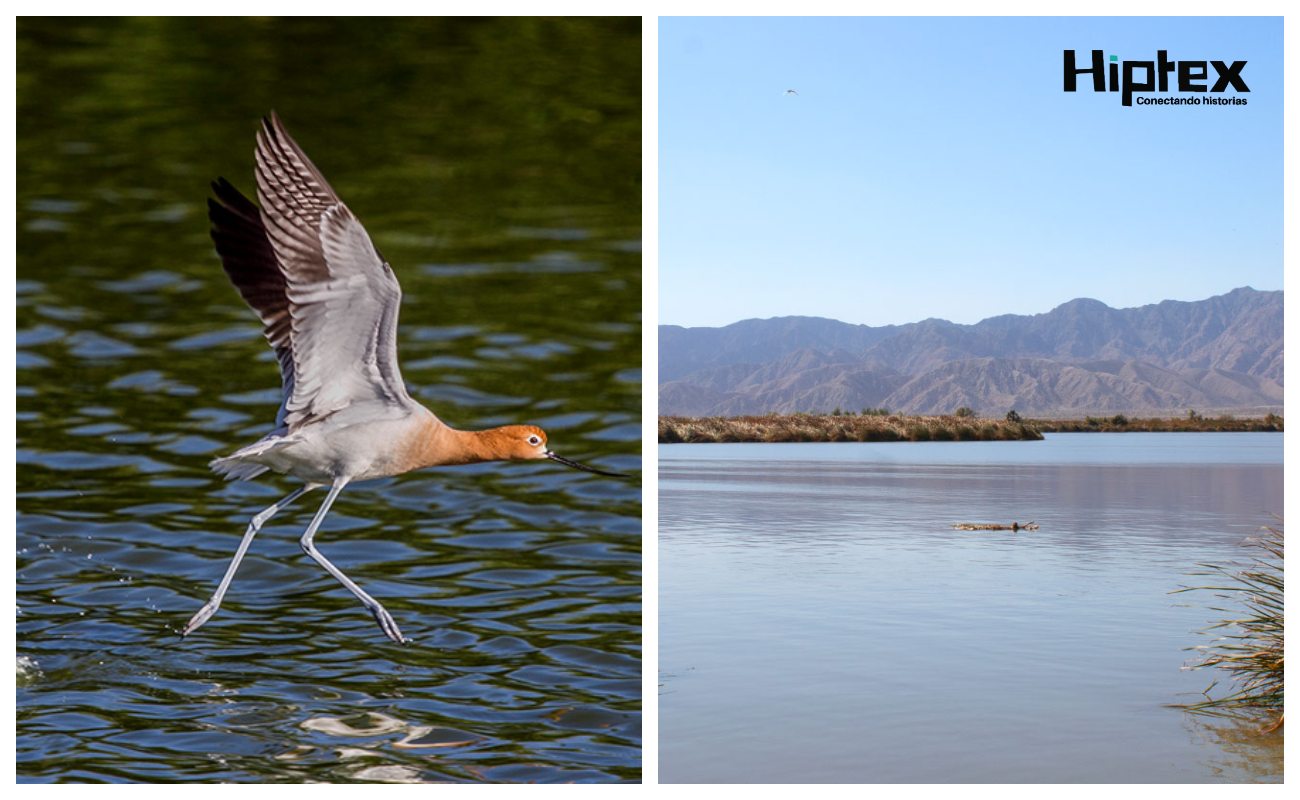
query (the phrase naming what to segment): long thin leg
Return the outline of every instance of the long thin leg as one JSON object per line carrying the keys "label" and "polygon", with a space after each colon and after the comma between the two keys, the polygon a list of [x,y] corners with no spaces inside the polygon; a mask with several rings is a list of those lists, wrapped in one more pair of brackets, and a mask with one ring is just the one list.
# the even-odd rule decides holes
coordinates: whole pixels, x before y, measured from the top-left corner
{"label": "long thin leg", "polygon": [[313,537],[335,499],[346,484],[347,480],[342,480],[332,485],[324,502],[300,540],[301,548],[313,559],[344,585],[350,592],[354,594],[373,615],[383,631],[391,640],[404,645],[408,640],[404,638],[394,620],[384,607],[364,591],[323,556],[314,546]]}
{"label": "long thin leg", "polygon": [[252,518],[234,557],[216,591],[206,604],[194,615],[182,631],[181,636],[186,636],[205,623],[218,609],[240,563],[256,534],[265,523],[276,513],[305,493],[321,486],[321,484],[307,484],[297,489],[281,500],[260,512]]}

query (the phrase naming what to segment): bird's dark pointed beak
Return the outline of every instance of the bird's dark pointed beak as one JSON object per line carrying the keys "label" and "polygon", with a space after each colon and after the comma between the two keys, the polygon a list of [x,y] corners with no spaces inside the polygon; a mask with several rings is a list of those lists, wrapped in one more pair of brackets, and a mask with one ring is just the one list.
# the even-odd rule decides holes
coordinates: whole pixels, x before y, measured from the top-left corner
{"label": "bird's dark pointed beak", "polygon": [[545,455],[549,459],[573,468],[601,475],[619,478],[629,478],[630,476],[625,474],[606,471],[585,465],[565,458],[551,451],[547,451]]}

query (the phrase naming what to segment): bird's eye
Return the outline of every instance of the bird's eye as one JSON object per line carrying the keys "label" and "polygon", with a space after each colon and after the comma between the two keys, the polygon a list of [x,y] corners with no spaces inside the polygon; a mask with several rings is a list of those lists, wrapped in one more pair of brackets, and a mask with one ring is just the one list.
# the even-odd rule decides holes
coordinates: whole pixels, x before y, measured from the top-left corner
{"label": "bird's eye", "polygon": [[541,444],[541,438],[537,435],[533,434],[528,436],[527,443],[532,446],[537,446]]}

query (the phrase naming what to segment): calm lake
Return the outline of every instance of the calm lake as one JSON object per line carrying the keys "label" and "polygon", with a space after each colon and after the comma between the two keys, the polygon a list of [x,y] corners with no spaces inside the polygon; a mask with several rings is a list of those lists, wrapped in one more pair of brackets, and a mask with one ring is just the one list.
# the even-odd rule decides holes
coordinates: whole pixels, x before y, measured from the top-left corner
{"label": "calm lake", "polygon": [[[1043,442],[684,444],[659,446],[659,716],[661,782],[1270,782],[1282,780],[1282,735],[1252,736],[1259,725],[1188,714],[1165,704],[1196,701],[1219,674],[1181,670],[1190,647],[1210,641],[1198,631],[1223,618],[1210,592],[1168,593],[1205,580],[1188,575],[1199,563],[1242,564],[1252,556],[1240,543],[1283,512],[1283,436],[1264,433],[1049,434]],[[955,523],[1026,523],[1038,523],[1035,531],[954,531]]]}
{"label": "calm lake", "polygon": [[[17,622],[16,769],[19,782],[633,782],[641,779],[641,19],[20,18],[17,22]],[[321,552],[389,609],[412,644],[391,644],[359,602],[299,549],[298,539],[324,495],[309,494],[270,521],[253,543],[218,614],[183,642],[177,632],[214,591],[251,517],[297,485],[271,474],[249,483],[224,483],[207,464],[270,431],[279,401],[280,373],[257,320],[228,282],[208,234],[209,183],[220,175],[252,195],[256,130],[272,108],[366,228],[403,285],[398,351],[410,394],[458,429],[537,423],[559,455],[635,477],[625,482],[546,463],[513,463],[432,470],[346,488],[315,538]]]}

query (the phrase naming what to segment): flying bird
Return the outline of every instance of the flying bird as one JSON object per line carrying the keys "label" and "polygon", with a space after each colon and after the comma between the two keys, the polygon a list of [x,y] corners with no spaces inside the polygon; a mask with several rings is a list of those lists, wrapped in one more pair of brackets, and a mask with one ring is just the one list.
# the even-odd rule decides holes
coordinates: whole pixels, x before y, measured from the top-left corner
{"label": "flying bird", "polygon": [[231,480],[251,480],[271,470],[300,480],[304,484],[253,517],[216,592],[181,631],[182,638],[203,625],[217,610],[255,534],[275,514],[305,493],[328,486],[327,496],[299,541],[303,550],[362,602],[388,637],[399,644],[407,642],[389,612],[321,554],[312,539],[341,490],[351,482],[393,476],[422,468],[492,461],[548,459],[573,468],[611,477],[629,477],[568,460],[548,449],[546,432],[532,425],[512,425],[484,431],[463,431],[450,427],[409,395],[398,368],[396,341],[401,290],[394,271],[373,244],[367,232],[272,112],[258,133],[255,155],[258,207],[223,178],[212,184],[217,198],[208,200],[212,237],[228,278],[265,325],[264,333],[280,364],[283,397],[271,432],[233,454],[212,460],[211,469]]}

